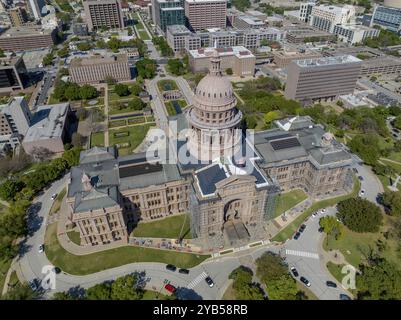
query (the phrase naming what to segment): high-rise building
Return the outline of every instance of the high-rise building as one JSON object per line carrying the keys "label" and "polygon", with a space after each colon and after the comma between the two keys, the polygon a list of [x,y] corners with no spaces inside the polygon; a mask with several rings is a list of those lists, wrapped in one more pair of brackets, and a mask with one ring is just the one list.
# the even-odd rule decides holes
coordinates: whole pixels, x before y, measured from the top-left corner
{"label": "high-rise building", "polygon": [[335,25],[340,24],[345,24],[349,22],[355,15],[355,8],[350,5],[346,5],[342,7],[335,6],[331,5],[319,5],[312,8],[309,24],[321,30],[326,31],[332,33]]}
{"label": "high-rise building", "polygon": [[173,25],[185,25],[185,16],[183,4],[183,0],[152,0],[152,18],[154,23],[157,27],[160,32],[165,33],[168,26]]}
{"label": "high-rise building", "polygon": [[84,3],[85,16],[89,31],[97,30],[103,27],[114,29],[116,28],[119,29],[124,27],[123,13],[122,13],[120,0],[85,0]]}
{"label": "high-rise building", "polygon": [[50,47],[56,42],[56,34],[57,30],[56,28],[44,29],[37,26],[27,27],[13,27],[6,30],[0,35],[0,48],[6,51],[16,51],[34,49]]}
{"label": "high-rise building", "polygon": [[309,22],[313,7],[317,4],[316,3],[315,1],[310,1],[308,2],[302,3],[300,4],[299,15],[299,19],[304,22]]}
{"label": "high-rise building", "polygon": [[9,58],[0,58],[0,92],[9,92],[24,89],[27,83],[28,77],[26,68],[23,59],[19,57],[14,56]]}
{"label": "high-rise building", "polygon": [[28,21],[28,17],[26,12],[25,9],[18,7],[10,9],[9,14],[10,15],[11,25],[14,27],[20,26],[24,24]]}
{"label": "high-rise building", "polygon": [[29,0],[29,4],[30,10],[33,16],[36,20],[38,20],[42,17],[42,13],[41,13],[44,6],[46,5],[45,0]]}
{"label": "high-rise building", "polygon": [[32,116],[29,108],[27,103],[24,98],[18,96],[13,98],[6,104],[0,106],[0,135],[16,134],[24,136],[28,130],[30,125]]}
{"label": "high-rise building", "polygon": [[97,56],[99,57],[94,56],[86,58],[76,58],[71,61],[70,66],[71,81],[77,83],[95,83],[104,82],[109,77],[110,77],[117,81],[126,81],[131,79],[130,69],[127,54],[120,54],[118,55],[109,57]]}
{"label": "high-rise building", "polygon": [[380,33],[379,29],[367,27],[362,25],[348,24],[342,25],[336,25],[334,28],[333,33],[338,36],[341,41],[354,45],[355,44],[362,43],[365,39],[370,38],[374,38],[378,37]]}
{"label": "high-rise building", "polygon": [[401,9],[397,8],[388,7],[379,5],[376,5],[373,13],[371,21],[371,25],[378,25],[384,28],[397,33],[401,34]]}
{"label": "high-rise building", "polygon": [[339,56],[300,60],[293,61],[287,68],[287,81],[285,91],[285,98],[290,99],[297,100],[303,103],[310,103],[317,100],[333,100],[342,95],[353,93],[361,68],[362,60],[350,55]]}
{"label": "high-rise building", "polygon": [[191,29],[195,31],[204,30],[210,28],[226,28],[227,0],[185,0],[185,14],[188,24]]}

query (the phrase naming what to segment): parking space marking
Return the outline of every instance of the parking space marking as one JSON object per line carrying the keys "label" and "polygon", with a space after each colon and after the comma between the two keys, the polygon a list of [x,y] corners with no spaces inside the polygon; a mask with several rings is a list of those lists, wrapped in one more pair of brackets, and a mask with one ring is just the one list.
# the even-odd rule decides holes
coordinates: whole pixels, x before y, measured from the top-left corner
{"label": "parking space marking", "polygon": [[319,259],[319,255],[317,253],[313,253],[304,251],[292,250],[286,249],[286,255],[291,255],[303,257],[317,259]]}

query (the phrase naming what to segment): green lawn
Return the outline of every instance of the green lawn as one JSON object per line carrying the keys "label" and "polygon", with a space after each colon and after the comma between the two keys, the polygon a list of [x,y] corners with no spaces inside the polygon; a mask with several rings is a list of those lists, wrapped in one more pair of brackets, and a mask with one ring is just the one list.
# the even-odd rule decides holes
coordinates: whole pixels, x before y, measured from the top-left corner
{"label": "green lawn", "polygon": [[47,227],[45,238],[45,250],[47,257],[53,265],[60,267],[64,271],[73,275],[84,275],[93,273],[127,264],[138,262],[151,262],[170,263],[175,265],[180,268],[192,268],[211,256],[208,255],[200,255],[162,250],[129,246],[122,247],[82,256],[77,256],[68,252],[60,246],[56,233],[58,224],[54,223]]}
{"label": "green lawn", "polygon": [[175,81],[173,80],[165,79],[167,80],[161,80],[157,82],[158,90],[159,88],[160,92],[172,90],[178,90],[178,87]]}
{"label": "green lawn", "polygon": [[78,231],[72,230],[73,231],[68,231],[67,234],[70,240],[74,243],[78,245],[82,244],[81,243],[80,238],[80,233]]}
{"label": "green lawn", "polygon": [[397,174],[401,174],[401,164],[393,163],[395,162],[388,161],[384,159],[380,159],[380,161],[384,163],[386,165],[394,169]]}
{"label": "green lawn", "polygon": [[[165,102],[166,109],[168,114],[168,116],[173,116],[177,114],[177,113],[173,105],[172,101],[169,101]],[[177,100],[178,103],[182,111],[187,105],[187,104],[185,100]]]}
{"label": "green lawn", "polygon": [[342,281],[342,280],[346,274],[342,274],[341,271],[344,266],[344,264],[336,264],[332,262],[329,261],[326,266],[329,271],[337,281],[341,283]]}
{"label": "green lawn", "polygon": [[313,204],[291,223],[281,231],[271,240],[281,242],[290,238],[298,228],[302,222],[314,212],[322,208],[332,206],[343,200],[353,197],[357,196],[360,188],[360,181],[356,178],[354,178],[354,189],[350,194],[337,197],[320,201]]}
{"label": "green lawn", "polygon": [[8,271],[11,265],[12,261],[10,258],[10,260],[4,259],[5,260],[0,260],[0,297],[3,289],[5,279]]}
{"label": "green lawn", "polygon": [[58,194],[51,207],[49,214],[51,215],[58,212],[59,211],[61,207],[62,201],[66,193],[66,188],[62,188],[64,189]]}
{"label": "green lawn", "polygon": [[17,275],[16,271],[15,270],[11,273],[10,277],[9,284],[12,288],[13,287],[19,283],[20,282]]}
{"label": "green lawn", "polygon": [[280,194],[277,200],[277,205],[275,209],[274,216],[274,218],[279,216],[279,215],[292,208],[297,204],[306,199],[307,199],[307,195],[303,190],[299,189],[295,189],[295,190]]}
{"label": "green lawn", "polygon": [[147,30],[141,29],[137,29],[139,36],[142,40],[150,40],[150,38],[147,32],[145,31]]}
{"label": "green lawn", "polygon": [[95,133],[92,133],[91,136],[91,147],[97,146],[102,147],[104,147],[104,132],[99,132]]}
{"label": "green lawn", "polygon": [[[109,139],[110,145],[112,145],[128,143],[130,145],[125,147],[121,146],[119,149],[119,154],[124,155],[132,153],[136,148],[144,139],[150,127],[154,124],[145,124],[136,126],[132,126],[121,129],[113,130],[109,130]],[[115,137],[114,134],[117,133],[122,133],[127,131],[129,134],[128,136],[120,137]]]}
{"label": "green lawn", "polygon": [[144,223],[139,223],[137,227],[133,231],[132,235],[136,237],[144,237],[165,238],[178,239],[182,228],[183,232],[184,238],[189,239],[191,238],[190,227],[190,219],[187,213],[175,216],[170,217],[157,221],[150,222]]}
{"label": "green lawn", "polygon": [[146,290],[141,300],[168,300],[173,299],[169,296],[165,295],[158,292],[153,291],[149,290]]}

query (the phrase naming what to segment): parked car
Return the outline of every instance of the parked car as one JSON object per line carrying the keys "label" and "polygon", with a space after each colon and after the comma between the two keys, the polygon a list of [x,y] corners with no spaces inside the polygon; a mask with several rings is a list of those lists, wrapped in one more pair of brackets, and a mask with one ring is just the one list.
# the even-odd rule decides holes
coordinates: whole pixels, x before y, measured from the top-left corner
{"label": "parked car", "polygon": [[314,218],[318,216],[318,212],[314,212],[312,215],[312,218]]}
{"label": "parked car", "polygon": [[348,295],[344,294],[340,294],[339,296],[340,300],[352,300]]}
{"label": "parked car", "polygon": [[322,233],[324,230],[324,228],[323,227],[319,227],[318,232]]}
{"label": "parked car", "polygon": [[177,268],[175,265],[169,264],[165,266],[167,267],[166,268],[167,270],[175,272]]}
{"label": "parked car", "polygon": [[293,238],[294,240],[298,240],[299,236],[300,238],[301,233],[300,232],[296,232]]}
{"label": "parked car", "polygon": [[361,182],[362,181],[365,179],[361,176],[358,176],[358,178]]}
{"label": "parked car", "polygon": [[59,267],[55,267],[54,266],[53,271],[57,274],[61,273],[61,269]]}
{"label": "parked car", "polygon": [[292,273],[294,277],[298,277],[299,275],[299,274],[295,267],[291,267],[290,270]]}
{"label": "parked car", "polygon": [[325,214],[326,213],[326,209],[324,208],[320,210],[321,215],[322,214]]}
{"label": "parked car", "polygon": [[302,224],[299,229],[300,234],[301,233],[306,229],[306,225],[304,224]]}
{"label": "parked car", "polygon": [[166,284],[164,287],[165,289],[171,293],[174,293],[176,291],[176,287],[170,284]]}
{"label": "parked car", "polygon": [[209,276],[205,278],[205,280],[209,287],[212,288],[214,285],[214,283],[210,276]]}
{"label": "parked car", "polygon": [[33,279],[33,280],[29,282],[29,285],[33,291],[37,291],[40,287],[40,283],[39,279],[35,279],[37,278]]}
{"label": "parked car", "polygon": [[365,195],[365,190],[363,189],[361,189],[359,193],[360,198],[361,197]]}
{"label": "parked car", "polygon": [[311,285],[309,281],[309,279],[308,281],[305,277],[302,276],[301,278],[300,276],[300,280],[305,286],[310,287]]}
{"label": "parked car", "polygon": [[38,249],[39,254],[40,253],[43,253],[44,251],[44,244],[41,244]]}
{"label": "parked car", "polygon": [[181,268],[180,270],[179,268],[179,273],[184,274],[189,274],[190,271],[187,269],[185,269]]}
{"label": "parked car", "polygon": [[51,197],[52,200],[55,200],[57,196],[57,193],[54,193]]}
{"label": "parked car", "polygon": [[326,284],[328,287],[337,288],[337,284],[335,282],[331,281],[326,281]]}

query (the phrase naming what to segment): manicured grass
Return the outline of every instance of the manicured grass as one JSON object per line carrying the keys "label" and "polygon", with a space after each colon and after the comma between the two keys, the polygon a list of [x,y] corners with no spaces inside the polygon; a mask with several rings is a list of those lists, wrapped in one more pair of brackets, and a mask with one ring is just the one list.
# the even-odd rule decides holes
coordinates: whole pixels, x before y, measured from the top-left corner
{"label": "manicured grass", "polygon": [[99,132],[95,133],[92,133],[91,136],[91,147],[97,146],[102,147],[104,146],[104,132]]}
{"label": "manicured grass", "polygon": [[341,271],[344,266],[344,264],[336,264],[330,261],[326,264],[327,268],[334,278],[340,283],[342,283],[342,280],[346,274],[342,274]]}
{"label": "manicured grass", "polygon": [[304,200],[307,199],[307,195],[303,190],[299,189],[295,189],[295,190],[280,194],[277,201],[277,205],[274,214],[274,218],[278,216],[288,210],[292,208],[299,203]]}
{"label": "manicured grass", "polygon": [[62,201],[66,193],[66,188],[64,188],[57,196],[52,205],[49,214],[51,215],[58,212],[59,211],[61,207]]}
{"label": "manicured grass", "polygon": [[150,290],[146,290],[141,300],[169,300],[171,299],[170,296],[165,295],[158,292],[152,291]]}
{"label": "manicured grass", "polygon": [[139,223],[137,227],[133,231],[132,235],[136,237],[144,237],[165,238],[178,239],[182,228],[182,235],[186,236],[183,238],[189,239],[191,238],[190,227],[190,219],[188,214],[182,214],[175,216],[170,217],[160,220],[151,222],[143,223]]}
{"label": "manicured grass", "polygon": [[73,231],[68,231],[67,234],[69,239],[74,243],[78,245],[81,245],[80,234],[78,231],[72,230]]}
{"label": "manicured grass", "polygon": [[[120,155],[132,153],[136,148],[143,140],[152,124],[142,124],[144,125],[132,126],[121,129],[115,130],[109,130],[109,139],[110,145],[122,144],[128,142],[130,146],[126,147],[119,148],[119,153]],[[124,132],[128,132],[129,134],[128,136],[120,137],[115,137],[114,134],[117,133],[121,133]]]}
{"label": "manicured grass", "polygon": [[165,79],[167,80],[161,80],[157,82],[158,90],[159,88],[160,92],[168,91],[173,90],[178,90],[178,87],[175,81],[173,80]]}
{"label": "manicured grass", "polygon": [[388,161],[384,159],[380,159],[381,163],[382,162],[386,165],[394,169],[396,174],[401,174],[401,164],[393,163],[395,162]]}
{"label": "manicured grass", "polygon": [[313,204],[291,223],[281,231],[271,240],[281,242],[290,238],[298,228],[301,223],[314,212],[322,208],[332,206],[343,200],[357,196],[360,188],[360,181],[356,178],[354,178],[354,189],[350,194],[337,197],[320,201]]}
{"label": "manicured grass", "polygon": [[177,113],[171,101],[169,101],[165,103],[166,108],[168,116],[173,116],[177,114]]}
{"label": "manicured grass", "polygon": [[16,271],[15,270],[11,273],[10,277],[9,284],[12,288],[13,287],[19,283],[20,282],[17,275]]}
{"label": "manicured grass", "polygon": [[145,31],[147,30],[141,29],[137,29],[139,36],[142,40],[150,40],[150,38],[147,32]]}
{"label": "manicured grass", "polygon": [[170,263],[175,265],[180,268],[192,268],[211,256],[208,255],[200,255],[162,250],[129,246],[122,247],[82,256],[77,256],[68,252],[60,245],[56,235],[57,229],[57,224],[55,223],[48,226],[45,237],[45,241],[46,255],[52,264],[59,267],[66,272],[75,275],[85,275],[120,266],[127,264],[138,262],[151,262]]}
{"label": "manicured grass", "polygon": [[11,265],[12,261],[13,260],[3,259],[5,260],[0,260],[0,297],[3,289],[5,279],[8,271]]}

